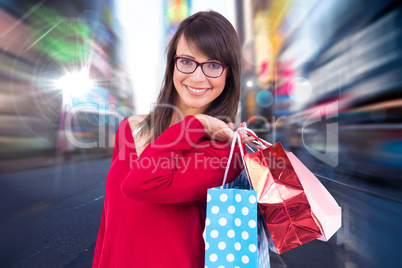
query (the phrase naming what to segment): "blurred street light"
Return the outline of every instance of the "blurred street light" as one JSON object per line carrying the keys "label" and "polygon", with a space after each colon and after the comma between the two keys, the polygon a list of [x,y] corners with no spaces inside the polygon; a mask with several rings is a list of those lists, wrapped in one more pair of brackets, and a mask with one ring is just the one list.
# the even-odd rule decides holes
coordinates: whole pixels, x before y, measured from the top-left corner
{"label": "blurred street light", "polygon": [[68,73],[60,78],[60,79],[56,81],[56,86],[63,91],[63,98],[65,101],[70,99],[84,94],[91,90],[93,86],[93,82],[89,76],[89,70],[85,69],[78,72]]}

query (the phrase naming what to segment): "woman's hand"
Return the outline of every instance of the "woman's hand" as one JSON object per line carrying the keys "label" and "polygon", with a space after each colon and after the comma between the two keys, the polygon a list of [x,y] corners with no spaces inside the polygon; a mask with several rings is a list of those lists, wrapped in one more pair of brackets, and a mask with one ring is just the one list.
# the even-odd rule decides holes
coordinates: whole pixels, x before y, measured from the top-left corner
{"label": "woman's hand", "polygon": [[233,127],[233,123],[225,123],[225,122],[221,120],[208,115],[202,114],[196,114],[195,117],[203,124],[205,132],[205,135],[213,140],[218,140],[226,142],[231,141],[234,135],[234,133],[232,129],[231,128]]}
{"label": "woman's hand", "polygon": [[[230,122],[231,123],[226,123],[221,120],[208,115],[202,114],[198,114],[194,116],[203,124],[204,128],[206,134],[205,135],[213,140],[218,140],[228,142],[232,140],[234,135],[234,131],[233,130],[234,124]],[[251,142],[254,138],[248,136],[243,130],[238,133],[241,134],[243,143]],[[240,124],[240,127],[246,127],[246,123],[244,122]]]}
{"label": "woman's hand", "polygon": [[[242,143],[249,143],[253,141],[254,139],[254,137],[250,136],[247,135],[245,131],[240,130],[239,132],[239,136],[240,134],[241,136]],[[245,122],[244,122],[239,125],[240,128],[247,128],[247,127]]]}

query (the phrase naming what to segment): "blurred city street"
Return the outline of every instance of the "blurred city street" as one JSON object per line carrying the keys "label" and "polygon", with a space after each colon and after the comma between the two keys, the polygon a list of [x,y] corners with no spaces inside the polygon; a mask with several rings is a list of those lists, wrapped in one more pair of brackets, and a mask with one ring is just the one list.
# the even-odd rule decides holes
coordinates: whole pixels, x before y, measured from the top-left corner
{"label": "blurred city street", "polygon": [[86,161],[44,168],[0,176],[1,215],[3,216],[0,227],[0,267],[91,267],[93,252],[100,221],[104,199],[105,185],[105,179],[110,163],[110,159],[93,161]]}

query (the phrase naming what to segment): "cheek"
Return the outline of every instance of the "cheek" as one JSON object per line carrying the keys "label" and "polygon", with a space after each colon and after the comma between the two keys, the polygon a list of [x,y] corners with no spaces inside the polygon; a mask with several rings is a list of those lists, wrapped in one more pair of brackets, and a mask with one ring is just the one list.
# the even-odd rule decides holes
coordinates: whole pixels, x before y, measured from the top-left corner
{"label": "cheek", "polygon": [[180,82],[178,76],[177,77],[176,72],[174,72],[173,78],[173,82],[174,86],[176,89],[177,91],[177,89],[180,84]]}
{"label": "cheek", "polygon": [[216,87],[222,90],[222,92],[226,84],[226,75],[224,76],[222,75],[215,83],[215,87]]}
{"label": "cheek", "polygon": [[181,83],[184,79],[183,74],[178,71],[175,68],[173,75],[173,82],[175,87],[177,88]]}

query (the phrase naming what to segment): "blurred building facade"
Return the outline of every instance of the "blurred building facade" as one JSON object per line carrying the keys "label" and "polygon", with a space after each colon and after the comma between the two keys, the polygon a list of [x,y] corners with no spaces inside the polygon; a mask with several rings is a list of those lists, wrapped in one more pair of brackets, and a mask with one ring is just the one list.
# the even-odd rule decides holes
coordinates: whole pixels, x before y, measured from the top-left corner
{"label": "blurred building facade", "polygon": [[[328,243],[333,245],[333,255],[342,256],[330,265],[334,267],[393,267],[401,260],[398,251],[402,231],[398,223],[401,219],[402,189],[401,179],[402,165],[402,80],[400,76],[402,72],[402,9],[399,1],[317,1],[313,0],[287,1],[280,0],[239,2],[242,6],[240,15],[252,18],[252,30],[247,29],[247,22],[241,23],[243,38],[243,64],[241,118],[261,136],[272,142],[280,141],[287,150],[292,151],[309,167],[332,193],[343,208],[343,228]],[[312,263],[303,263],[308,266]]]}
{"label": "blurred building facade", "polygon": [[16,1],[1,1],[0,6],[1,27],[0,36],[0,103],[0,121],[1,126],[0,139],[0,168],[2,172],[15,171],[48,165],[82,154],[88,155],[110,154],[113,148],[115,128],[121,117],[133,113],[131,81],[121,64],[119,27],[114,10],[114,1],[109,0],[95,1],[34,1],[18,0]]}

